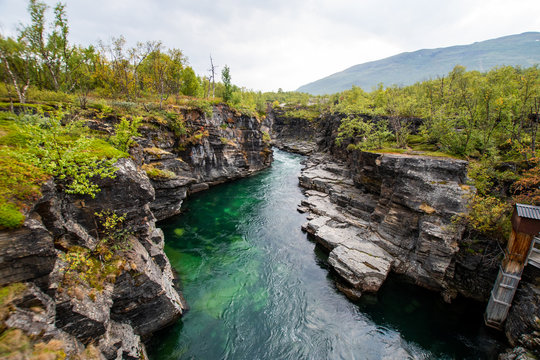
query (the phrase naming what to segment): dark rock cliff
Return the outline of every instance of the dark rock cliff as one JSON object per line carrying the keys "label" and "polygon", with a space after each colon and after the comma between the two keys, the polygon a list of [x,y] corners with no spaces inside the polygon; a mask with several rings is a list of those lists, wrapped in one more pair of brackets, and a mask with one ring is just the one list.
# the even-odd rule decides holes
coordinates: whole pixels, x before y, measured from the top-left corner
{"label": "dark rock cliff", "polygon": [[[23,227],[14,231],[1,231],[0,238],[8,243],[1,247],[2,281],[3,285],[16,281],[26,283],[27,290],[5,321],[8,327],[22,329],[44,329],[43,338],[56,338],[60,333],[70,357],[87,345],[92,344],[109,358],[136,358],[145,351],[140,338],[176,320],[187,309],[180,295],[173,285],[173,273],[169,261],[159,264],[157,258],[165,256],[163,252],[163,234],[155,226],[155,219],[149,207],[154,197],[154,190],[147,176],[136,167],[132,160],[122,159],[116,163],[117,170],[115,179],[106,179],[99,182],[101,190],[94,198],[68,195],[59,190],[54,181],[50,181],[43,187],[43,196],[29,213]],[[116,213],[125,214],[125,226],[131,231],[126,248],[122,251],[123,261],[115,264],[118,268],[116,278],[105,280],[98,290],[91,286],[89,281],[69,281],[65,274],[77,263],[66,261],[70,248],[95,250],[99,242],[98,230],[94,214],[101,211],[113,209]],[[27,324],[24,319],[24,298],[42,308],[43,318],[34,319]],[[91,272],[89,267],[79,269],[85,274],[77,274],[77,279],[84,277],[99,277],[99,274]],[[20,248],[26,249],[17,256],[11,256],[11,252]],[[74,349],[75,353],[71,354],[68,349]],[[123,335],[118,335],[120,327]]]}
{"label": "dark rock cliff", "polygon": [[[29,212],[22,228],[0,231],[0,285],[23,283],[23,290],[7,296],[8,305],[0,305],[0,330],[10,329],[22,332],[34,341],[58,341],[69,359],[90,352],[94,358],[119,359],[146,358],[144,346],[141,340],[178,319],[188,307],[174,284],[173,270],[163,250],[164,240],[162,231],[155,226],[156,221],[179,213],[183,199],[190,193],[206,189],[210,186],[249,175],[270,165],[272,160],[267,126],[258,119],[237,113],[224,105],[214,106],[211,116],[198,109],[177,109],[178,116],[185,122],[186,132],[178,135],[168,123],[149,120],[139,130],[141,135],[130,149],[132,159],[119,159],[115,178],[98,180],[100,191],[95,197],[67,195],[51,179],[42,189],[43,195]],[[126,230],[124,241],[113,257],[100,250],[102,235],[95,214],[109,210],[124,217],[123,226]],[[99,128],[111,129],[109,124],[93,124]]]}
{"label": "dark rock cliff", "polygon": [[[448,302],[458,295],[487,302],[499,269],[502,252],[501,246],[492,239],[469,238],[463,227],[454,221],[457,215],[467,211],[467,205],[474,189],[467,185],[467,163],[464,161],[415,155],[381,154],[346,150],[346,144],[338,147],[335,143],[342,115],[323,115],[311,122],[297,122],[283,113],[273,112],[274,143],[287,149],[310,149],[303,154],[317,153],[308,159],[300,177],[300,185],[307,189],[306,196],[298,210],[311,212],[310,221],[302,227],[321,245],[329,250],[329,264],[344,282],[337,286],[348,296],[354,299],[367,291],[377,291],[390,271],[402,274],[411,282],[440,292]],[[539,354],[540,310],[540,292],[537,285],[538,274],[528,267],[517,292],[505,326],[505,332],[512,346],[520,346],[508,354],[508,359],[523,358],[528,353]],[[296,136],[297,131],[314,134],[311,146],[307,143],[304,135]],[[414,126],[418,126],[418,119],[412,119]],[[298,130],[307,125],[309,130]]]}
{"label": "dark rock cliff", "polygon": [[[467,239],[463,239],[464,229],[453,220],[460,214],[467,211],[469,196],[475,191],[467,185],[467,163],[464,161],[415,155],[385,154],[346,150],[346,144],[337,147],[335,141],[343,114],[325,114],[313,121],[305,123],[284,117],[284,113],[273,112],[273,136],[286,135],[276,140],[276,144],[286,144],[288,148],[295,147],[296,138],[294,132],[299,131],[298,126],[309,126],[307,133],[314,134],[313,145],[321,155],[313,156],[300,176],[300,184],[305,188],[328,194],[329,206],[337,207],[339,213],[344,213],[354,219],[352,227],[369,229],[366,233],[356,236],[364,239],[369,238],[388,254],[392,271],[403,274],[419,285],[443,292],[448,301],[458,294],[484,301],[488,298],[497,270],[494,260],[499,250],[488,246],[478,249],[482,244],[471,244]],[[418,127],[419,119],[410,119],[413,130]],[[494,256],[486,257],[484,250]]]}
{"label": "dark rock cliff", "polygon": [[151,177],[152,184],[156,191],[155,201],[150,206],[157,219],[161,220],[179,213],[182,201],[188,194],[206,189],[210,186],[250,175],[269,166],[272,160],[269,135],[270,129],[264,122],[256,118],[240,114],[225,105],[214,106],[211,116],[197,109],[177,109],[178,114],[184,121],[191,136],[178,136],[170,126],[153,123],[143,125],[140,130],[142,136],[137,139],[138,146],[131,151],[140,164],[171,172],[169,177]]}

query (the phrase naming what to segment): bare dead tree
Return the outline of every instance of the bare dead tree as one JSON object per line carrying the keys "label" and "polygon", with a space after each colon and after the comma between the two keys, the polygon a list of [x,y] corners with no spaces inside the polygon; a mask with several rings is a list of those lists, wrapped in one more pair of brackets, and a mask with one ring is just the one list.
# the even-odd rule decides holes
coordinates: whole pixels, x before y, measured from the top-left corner
{"label": "bare dead tree", "polygon": [[212,88],[212,98],[214,98],[215,94],[215,72],[217,67],[215,66],[214,66],[212,57],[210,54],[210,59],[211,67],[209,70],[211,74]]}

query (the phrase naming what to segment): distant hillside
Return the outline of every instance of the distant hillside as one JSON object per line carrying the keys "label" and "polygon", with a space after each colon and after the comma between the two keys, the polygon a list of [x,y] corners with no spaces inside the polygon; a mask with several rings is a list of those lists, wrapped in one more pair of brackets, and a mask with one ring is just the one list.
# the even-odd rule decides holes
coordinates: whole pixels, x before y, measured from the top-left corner
{"label": "distant hillside", "polygon": [[386,85],[408,85],[440,75],[444,75],[451,71],[455,65],[463,65],[469,70],[475,70],[486,71],[496,66],[505,65],[519,65],[526,67],[540,63],[540,32],[528,32],[517,35],[512,35],[466,45],[434,49],[427,49],[403,53],[380,60],[356,65],[342,71],[300,87],[297,91],[305,92],[317,95],[334,93],[349,89],[354,85],[358,86],[370,92],[377,84],[382,83]]}

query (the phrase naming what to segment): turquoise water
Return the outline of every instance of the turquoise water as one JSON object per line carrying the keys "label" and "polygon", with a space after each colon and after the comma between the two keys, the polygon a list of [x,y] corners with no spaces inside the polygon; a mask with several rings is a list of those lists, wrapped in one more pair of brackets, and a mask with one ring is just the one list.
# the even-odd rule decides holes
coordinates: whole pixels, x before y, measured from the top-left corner
{"label": "turquoise water", "polygon": [[298,184],[301,157],[275,150],[275,161],[272,168],[250,178],[215,187],[192,197],[183,205],[184,213],[159,224],[165,232],[166,252],[174,268],[178,271],[183,293],[191,308],[177,324],[156,334],[148,346],[150,359],[440,359],[494,359],[502,346],[499,338],[482,326],[482,304],[463,301],[450,306],[441,302],[437,295],[391,278],[376,295],[366,295],[357,303],[352,303],[337,290],[326,263],[326,254],[315,247],[299,229],[306,216],[297,212],[296,207],[303,197]]}

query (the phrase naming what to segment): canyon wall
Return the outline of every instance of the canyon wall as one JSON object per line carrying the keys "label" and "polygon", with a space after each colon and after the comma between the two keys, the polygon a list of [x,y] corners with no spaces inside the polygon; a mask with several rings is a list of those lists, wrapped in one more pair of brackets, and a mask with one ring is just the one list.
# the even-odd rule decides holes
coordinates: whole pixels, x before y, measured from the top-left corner
{"label": "canyon wall", "polygon": [[[146,358],[143,340],[156,331],[176,321],[188,308],[175,284],[175,275],[163,250],[164,244],[163,232],[156,226],[156,221],[178,214],[183,200],[188,194],[206,189],[210,186],[249,175],[270,165],[272,160],[267,126],[257,118],[239,114],[225,105],[216,105],[210,112],[195,108],[179,108],[173,110],[182,122],[181,132],[172,124],[148,117],[139,129],[140,135],[130,149],[131,158],[121,159],[116,163],[117,170],[115,179],[96,180],[101,190],[95,197],[65,194],[59,184],[50,179],[42,189],[43,195],[28,212],[24,225],[17,230],[0,230],[0,286],[7,286],[0,305],[0,328],[10,336],[28,339],[45,349],[53,347],[58,354],[73,358],[140,359]],[[113,213],[123,217],[121,233],[114,233],[122,242],[107,245],[114,252],[108,252],[104,244],[105,235],[96,214],[114,221]],[[99,119],[88,119],[90,127],[110,132],[113,124]]]}
{"label": "canyon wall", "polygon": [[[307,124],[311,128],[305,131],[313,136],[312,142],[319,154],[309,158],[300,178],[300,185],[309,190],[303,207],[311,212],[325,214],[316,205],[337,211],[329,224],[335,228],[351,227],[362,231],[354,236],[375,244],[384,251],[388,265],[381,268],[381,284],[389,271],[403,274],[408,280],[425,287],[439,291],[449,300],[460,294],[483,301],[487,300],[498,269],[494,259],[500,251],[498,247],[483,241],[471,241],[464,237],[464,229],[458,220],[461,213],[467,212],[467,205],[475,190],[467,182],[467,162],[460,160],[428,156],[366,152],[346,150],[347,142],[338,147],[335,142],[340,122],[344,115],[326,114]],[[293,149],[298,139],[294,134],[298,125],[290,126],[294,119],[283,119],[284,113],[274,111],[272,116],[274,143]],[[326,232],[325,227],[317,231],[308,223],[306,229],[322,242],[320,234]],[[320,201],[313,204],[313,200],[325,198],[327,203],[323,206]],[[338,219],[344,215],[348,220],[345,225]],[[411,119],[414,128],[418,127],[418,119]],[[321,221],[315,219],[309,222],[319,226]],[[330,259],[338,264],[337,258],[331,253]],[[378,119],[365,116],[374,122]]]}
{"label": "canyon wall", "polygon": [[[401,274],[403,279],[441,293],[447,302],[459,295],[485,302],[489,299],[502,257],[502,247],[495,240],[479,237],[470,238],[459,219],[461,213],[465,213],[475,189],[467,183],[467,161],[416,154],[398,154],[367,152],[346,149],[347,143],[337,147],[335,141],[343,114],[324,114],[309,122],[301,122],[301,126],[310,126],[306,133],[313,135],[309,147],[303,134],[297,137],[298,125],[289,125],[295,121],[277,110],[270,117],[273,121],[273,141],[278,146],[312,155],[307,158],[298,182],[305,188],[306,198],[299,207],[300,212],[309,212],[308,221],[303,227],[329,254],[328,263],[340,280],[336,285],[349,297],[356,300],[364,292],[377,291],[390,272]],[[505,332],[511,345],[517,347],[505,355],[509,360],[528,353],[540,354],[539,328],[540,300],[537,271],[529,266],[525,271],[505,325]],[[418,119],[411,119],[414,127],[418,125]],[[378,119],[365,116],[374,122]]]}

